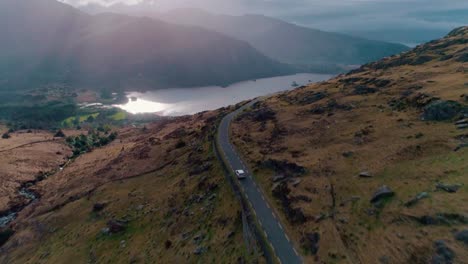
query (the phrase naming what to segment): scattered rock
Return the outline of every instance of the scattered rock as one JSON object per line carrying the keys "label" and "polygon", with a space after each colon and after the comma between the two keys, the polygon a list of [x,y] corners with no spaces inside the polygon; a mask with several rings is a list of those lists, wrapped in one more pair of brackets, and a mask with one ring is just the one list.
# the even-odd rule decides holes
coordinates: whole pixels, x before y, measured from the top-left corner
{"label": "scattered rock", "polygon": [[93,206],[93,212],[99,212],[103,210],[105,208],[106,204],[102,203],[95,203]]}
{"label": "scattered rock", "polygon": [[127,227],[127,222],[122,220],[111,220],[107,222],[107,227],[109,230],[109,232],[113,234],[125,231]]}
{"label": "scattered rock", "polygon": [[126,241],[125,240],[121,240],[120,242],[120,246],[121,248],[125,248],[126,246]]}
{"label": "scattered rock", "polygon": [[468,119],[464,118],[466,119],[462,119],[455,122],[455,125],[468,124]]}
{"label": "scattered rock", "polygon": [[455,152],[460,150],[464,148],[468,148],[468,143],[461,143],[463,144],[459,144],[454,150]]}
{"label": "scattered rock", "polygon": [[468,229],[467,229],[460,231],[455,234],[455,239],[462,242],[466,245],[468,245]]}
{"label": "scattered rock", "polygon": [[282,175],[277,175],[273,177],[272,176],[272,181],[274,182],[278,182],[282,181],[286,179],[286,176],[281,174]]}
{"label": "scattered rock", "polygon": [[[464,119],[459,120],[455,122],[455,127],[456,125],[457,129],[464,129],[468,128],[468,118],[464,118]],[[468,98],[467,96],[466,98]]]}
{"label": "scattered rock", "polygon": [[454,251],[447,246],[445,242],[441,240],[437,240],[434,244],[435,251],[435,255],[432,257],[431,264],[452,264],[455,257],[455,255]]}
{"label": "scattered rock", "polygon": [[197,247],[194,251],[193,253],[196,255],[200,255],[206,252],[206,248],[204,247]]}
{"label": "scattered rock", "polygon": [[445,101],[439,100],[431,103],[426,106],[423,113],[422,118],[423,120],[432,121],[441,121],[450,120],[454,118],[461,113],[463,109],[462,105],[457,102],[453,101]]}
{"label": "scattered rock", "polygon": [[205,234],[200,234],[202,233],[198,234],[193,238],[193,239],[196,244],[200,244],[203,240],[205,236],[203,235]]}
{"label": "scattered rock", "polygon": [[340,218],[337,220],[343,224],[347,224],[349,222],[347,218],[341,217],[343,218]]}
{"label": "scattered rock", "polygon": [[429,196],[430,195],[426,192],[422,192],[418,194],[413,198],[407,202],[405,204],[406,207],[410,207],[414,205],[419,201],[425,198],[428,198]]}
{"label": "scattered rock", "polygon": [[317,232],[313,232],[315,233],[306,233],[301,240],[301,243],[305,250],[310,251],[312,255],[316,255],[319,249],[320,234]]}
{"label": "scattered rock", "polygon": [[377,92],[377,89],[362,85],[357,85],[354,89],[353,94],[356,95],[363,95],[375,93]]}
{"label": "scattered rock", "polygon": [[468,217],[464,215],[455,213],[439,213],[433,216],[429,215],[425,215],[418,217],[411,217],[414,219],[418,222],[423,225],[451,225],[464,224],[468,224]]}
{"label": "scattered rock", "polygon": [[259,164],[263,167],[273,170],[287,176],[302,175],[306,173],[306,169],[303,167],[295,163],[290,162],[286,160],[281,160],[269,159]]}
{"label": "scattered rock", "polygon": [[381,200],[385,198],[391,197],[395,195],[394,191],[391,190],[388,186],[384,185],[383,185],[374,193],[370,201],[373,203],[379,202]]}
{"label": "scattered rock", "polygon": [[451,184],[437,183],[436,185],[436,189],[445,191],[449,193],[454,193],[458,191],[461,187],[463,185],[459,184]]}
{"label": "scattered rock", "polygon": [[101,234],[106,235],[110,235],[110,229],[107,227],[101,229]]}
{"label": "scattered rock", "polygon": [[232,231],[228,233],[227,238],[230,239],[234,237],[235,233],[236,232]]}
{"label": "scattered rock", "polygon": [[295,179],[291,179],[291,183],[293,187],[297,187],[301,182],[303,180],[296,178]]}
{"label": "scattered rock", "polygon": [[370,178],[374,176],[369,172],[367,171],[364,171],[360,173],[359,176],[359,177],[364,178]]}

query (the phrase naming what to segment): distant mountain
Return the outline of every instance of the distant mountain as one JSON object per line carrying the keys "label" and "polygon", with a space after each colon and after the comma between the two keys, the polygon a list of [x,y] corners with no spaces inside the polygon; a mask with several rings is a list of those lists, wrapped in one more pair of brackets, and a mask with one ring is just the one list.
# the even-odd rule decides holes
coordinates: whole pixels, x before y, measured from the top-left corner
{"label": "distant mountain", "polygon": [[135,89],[142,88],[161,88],[177,86],[223,85],[243,80],[287,74],[293,72],[290,68],[265,56],[246,43],[206,29],[170,24],[159,20],[147,18],[138,18],[115,14],[89,15],[70,6],[51,0],[1,0],[0,6],[0,88],[28,88],[53,82],[57,82],[92,87],[106,87]]}
{"label": "distant mountain", "polygon": [[347,64],[361,64],[405,51],[409,48],[399,44],[395,44],[378,41],[373,41],[341,34],[327,32],[300,26],[265,16],[257,15],[232,16],[211,14],[201,10],[193,9],[178,9],[160,16],[164,21],[188,25],[194,25],[224,33],[235,38],[246,41],[263,53],[270,57],[286,63],[299,64],[316,64],[320,63]]}

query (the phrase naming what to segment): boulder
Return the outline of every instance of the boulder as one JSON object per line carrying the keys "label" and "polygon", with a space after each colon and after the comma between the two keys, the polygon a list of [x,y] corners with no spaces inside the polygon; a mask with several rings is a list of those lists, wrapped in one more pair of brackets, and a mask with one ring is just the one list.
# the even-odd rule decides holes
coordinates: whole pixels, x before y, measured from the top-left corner
{"label": "boulder", "polygon": [[434,244],[435,253],[432,258],[431,263],[434,264],[452,264],[455,257],[455,255],[454,251],[447,246],[445,242],[441,240],[437,240]]}
{"label": "boulder", "polygon": [[455,234],[455,239],[462,242],[466,245],[468,245],[468,229],[467,229],[460,231]]}
{"label": "boulder", "polygon": [[295,179],[291,179],[291,184],[293,187],[297,187],[301,182],[303,180],[296,178]]}
{"label": "boulder", "polygon": [[200,255],[206,252],[206,248],[204,247],[197,247],[194,251],[193,253],[196,255]]}
{"label": "boulder", "polygon": [[449,193],[454,193],[458,191],[461,187],[463,185],[457,184],[451,184],[437,183],[436,185],[436,189],[445,191]]}
{"label": "boulder", "polygon": [[93,206],[93,212],[99,212],[103,210],[105,208],[106,204],[102,203],[95,203]]}
{"label": "boulder", "polygon": [[424,111],[422,117],[423,120],[432,121],[441,121],[450,120],[454,118],[462,112],[463,108],[460,103],[453,101],[445,101],[439,100],[431,103],[424,107]]}
{"label": "boulder", "polygon": [[282,174],[281,175],[277,175],[273,177],[272,176],[272,181],[274,182],[278,182],[282,181],[286,179],[286,176]]}
{"label": "boulder", "polygon": [[422,192],[420,193],[413,198],[407,202],[405,204],[406,207],[410,207],[414,205],[419,201],[425,198],[428,198],[429,196],[430,195],[426,192]]}
{"label": "boulder", "polygon": [[468,119],[464,118],[466,119],[462,119],[455,122],[455,126],[456,125],[468,124]]}
{"label": "boulder", "polygon": [[364,171],[360,173],[359,176],[359,177],[364,178],[370,178],[374,176],[369,172],[367,171]]}
{"label": "boulder", "polygon": [[384,185],[377,189],[377,190],[373,195],[370,201],[373,203],[379,202],[381,200],[385,198],[391,197],[395,195],[394,191],[389,188],[388,186]]}
{"label": "boulder", "polygon": [[107,228],[108,228],[110,233],[117,233],[125,231],[127,227],[127,223],[126,221],[118,220],[109,220],[107,224]]}

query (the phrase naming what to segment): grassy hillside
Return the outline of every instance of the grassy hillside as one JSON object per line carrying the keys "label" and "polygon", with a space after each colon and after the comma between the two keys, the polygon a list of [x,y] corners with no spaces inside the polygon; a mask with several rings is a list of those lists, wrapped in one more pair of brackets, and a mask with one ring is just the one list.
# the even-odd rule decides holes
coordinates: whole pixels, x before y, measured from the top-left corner
{"label": "grassy hillside", "polygon": [[308,86],[267,98],[239,117],[233,127],[235,143],[256,173],[257,178],[287,225],[288,232],[309,262],[338,263],[429,263],[467,263],[468,254],[460,232],[468,227],[468,129],[468,97],[467,58],[468,26],[453,31],[446,37],[418,47],[408,52],[366,65],[359,69],[325,82]]}
{"label": "grassy hillside", "polygon": [[[258,181],[282,219],[286,231],[308,263],[467,263],[466,243],[468,188],[468,143],[467,49],[468,31],[467,27],[452,31],[446,38],[428,43],[408,52],[366,65],[348,74],[323,82],[265,98],[241,115],[232,126],[234,142],[255,173]],[[10,138],[0,139],[0,166],[8,168],[8,174],[0,173],[0,203],[3,211],[16,204],[24,204],[25,196],[17,188],[37,178],[26,188],[38,197],[18,213],[17,219],[0,229],[0,263],[152,263],[156,261],[163,263],[262,263],[263,259],[247,250],[243,239],[240,207],[212,151],[212,142],[219,118],[235,108],[231,107],[186,117],[164,119],[144,127],[126,127],[107,135],[64,129],[65,135],[72,138],[54,138],[49,132],[19,131],[11,133]],[[2,134],[8,130],[0,126]],[[66,162],[73,152],[74,158]]]}
{"label": "grassy hillside", "polygon": [[[118,138],[104,147],[97,147],[71,161],[62,171],[58,171],[30,188],[41,197],[20,212],[17,219],[8,227],[0,230],[3,237],[5,230],[14,230],[14,234],[0,249],[1,263],[151,263],[157,261],[163,263],[229,263],[258,260],[260,256],[250,255],[243,242],[240,206],[224,178],[224,174],[212,153],[211,137],[220,111],[162,121],[143,128],[126,128],[118,131]],[[49,157],[42,155],[32,157],[24,161],[25,165],[49,161]],[[78,135],[81,131],[63,130],[67,136]],[[42,143],[44,147],[59,143],[63,141]],[[12,160],[21,158],[11,153]],[[16,138],[22,135],[14,134]]]}

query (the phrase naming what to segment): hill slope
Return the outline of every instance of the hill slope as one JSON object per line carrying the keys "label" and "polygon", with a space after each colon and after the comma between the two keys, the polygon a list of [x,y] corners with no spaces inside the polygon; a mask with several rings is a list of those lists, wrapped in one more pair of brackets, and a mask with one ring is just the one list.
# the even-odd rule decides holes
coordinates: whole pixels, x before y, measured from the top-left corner
{"label": "hill slope", "polygon": [[[466,243],[468,186],[467,97],[467,55],[468,27],[455,30],[447,37],[421,46],[407,53],[366,65],[355,71],[325,82],[304,87],[267,98],[239,117],[232,127],[233,141],[246,159],[267,198],[278,212],[288,234],[308,263],[322,262],[349,263],[467,263]],[[4,263],[20,263],[109,262],[116,263],[187,262],[254,263],[261,257],[249,254],[243,243],[240,209],[212,152],[212,142],[219,118],[235,109],[231,107],[197,115],[163,120],[142,128],[121,128],[115,141],[81,155],[47,178],[39,171],[56,167],[71,150],[64,139],[51,139],[51,135],[14,132],[11,136],[16,148],[11,150],[8,143],[0,143],[0,155],[9,155],[0,161],[8,164],[9,174],[0,174],[2,210],[8,205],[24,202],[24,196],[10,192],[37,172],[42,179],[28,188],[40,197],[21,210],[15,220],[0,230],[0,254]],[[10,163],[31,166],[31,170],[18,170]],[[33,146],[25,141],[39,138],[48,139]],[[85,131],[65,131],[66,135],[89,134]]]}
{"label": "hill slope", "polygon": [[376,41],[372,41],[360,38],[303,27],[265,16],[257,15],[232,16],[211,14],[198,9],[178,9],[162,15],[161,19],[175,23],[198,26],[226,34],[235,38],[246,41],[266,55],[282,62],[294,64],[361,64],[372,61],[407,50],[406,46]]}
{"label": "hill slope", "polygon": [[[64,138],[52,138],[53,134],[48,131],[28,133],[21,131],[11,133],[11,138],[2,140],[0,146],[0,166],[5,169],[0,175],[0,202],[0,263],[197,263],[211,263],[215,260],[225,263],[258,259],[258,255],[250,255],[243,242],[241,208],[224,177],[223,172],[212,151],[210,139],[213,135],[215,123],[222,111],[160,121],[142,128],[126,128],[118,130],[118,139],[103,147],[96,148],[73,159],[61,170],[57,170],[59,162],[72,151]],[[11,206],[26,202],[30,205],[21,210],[13,222],[3,226],[4,200]],[[38,199],[27,201],[16,189],[20,184],[27,187],[26,181],[40,179],[28,188]],[[90,134],[86,131],[64,130],[66,136],[89,138]],[[14,162],[30,169],[15,170]],[[39,136],[44,141],[34,143]],[[17,148],[11,150],[13,143]]]}
{"label": "hill slope", "polygon": [[359,69],[325,82],[304,87],[268,98],[240,116],[233,126],[234,142],[250,165],[263,189],[282,217],[290,235],[310,263],[317,261],[330,263],[467,263],[466,238],[462,238],[468,224],[467,206],[468,192],[468,74],[468,26],[452,31],[447,37],[420,46],[406,53],[365,65]]}
{"label": "hill slope", "polygon": [[30,87],[57,82],[94,87],[153,88],[177,86],[223,85],[238,81],[284,74],[292,72],[289,68],[266,57],[244,42],[238,41],[218,33],[203,29],[180,26],[146,18],[134,18],[121,15],[108,14],[91,16],[71,7],[52,0],[40,0],[28,1],[5,0],[0,3],[0,34],[2,38],[0,45],[0,88]]}

